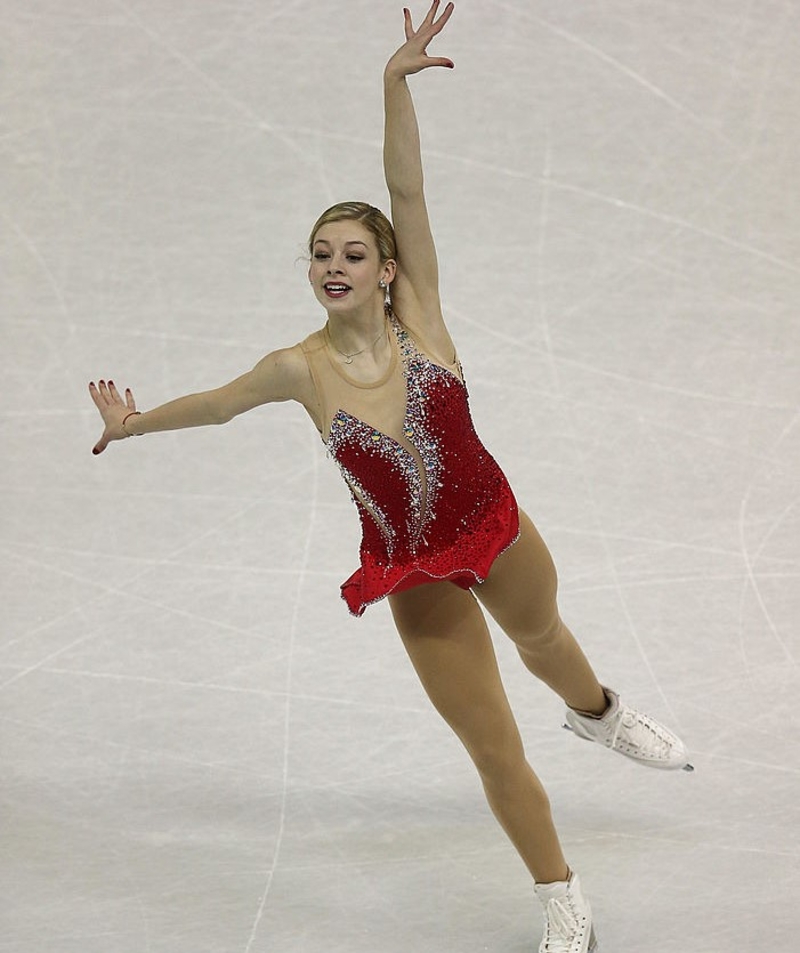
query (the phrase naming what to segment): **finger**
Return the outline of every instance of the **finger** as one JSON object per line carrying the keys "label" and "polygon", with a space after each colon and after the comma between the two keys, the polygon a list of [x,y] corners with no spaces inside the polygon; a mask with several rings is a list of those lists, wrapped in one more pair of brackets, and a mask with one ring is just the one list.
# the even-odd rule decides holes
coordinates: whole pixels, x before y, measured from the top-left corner
{"label": "finger", "polygon": [[106,404],[94,382],[90,382],[89,387],[90,396],[98,409],[102,411],[106,405]]}
{"label": "finger", "polygon": [[108,389],[112,399],[114,403],[120,404],[123,403],[122,398],[119,393],[113,381],[109,380],[108,383]]}
{"label": "finger", "polygon": [[436,13],[440,4],[440,0],[433,0],[428,12],[423,22],[422,26],[430,26],[433,22],[435,18]]}
{"label": "finger", "polygon": [[99,393],[105,407],[106,407],[114,403],[110,388],[111,381],[100,380],[98,387]]}
{"label": "finger", "polygon": [[445,8],[439,19],[431,24],[433,32],[437,34],[442,30],[450,18],[455,8],[453,3],[449,2]]}
{"label": "finger", "polygon": [[98,392],[102,401],[104,406],[106,406],[112,402],[112,400],[107,383],[106,381],[101,379],[98,383]]}
{"label": "finger", "polygon": [[100,440],[97,443],[92,450],[93,455],[98,455],[103,452],[106,448],[108,444],[107,440],[104,433]]}
{"label": "finger", "polygon": [[435,58],[429,57],[427,65],[432,66],[444,67],[449,69],[453,69],[455,65],[452,60],[443,57]]}
{"label": "finger", "polygon": [[403,11],[404,15],[404,28],[406,40],[410,40],[414,35],[413,24],[410,11],[405,7]]}
{"label": "finger", "polygon": [[135,411],[136,405],[134,397],[132,392],[130,388],[126,388],[125,393],[125,401],[126,405],[131,411]]}

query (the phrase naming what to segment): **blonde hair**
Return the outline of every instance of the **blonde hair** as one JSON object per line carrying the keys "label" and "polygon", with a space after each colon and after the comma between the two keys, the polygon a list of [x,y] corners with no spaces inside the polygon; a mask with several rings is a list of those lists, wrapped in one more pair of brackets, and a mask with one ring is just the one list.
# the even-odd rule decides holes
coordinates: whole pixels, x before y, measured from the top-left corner
{"label": "blonde hair", "polygon": [[378,209],[364,202],[349,201],[336,204],[323,212],[314,225],[310,234],[308,244],[309,254],[313,254],[313,243],[318,230],[326,224],[346,220],[356,221],[363,225],[375,238],[381,261],[396,260],[397,252],[393,226],[386,216]]}

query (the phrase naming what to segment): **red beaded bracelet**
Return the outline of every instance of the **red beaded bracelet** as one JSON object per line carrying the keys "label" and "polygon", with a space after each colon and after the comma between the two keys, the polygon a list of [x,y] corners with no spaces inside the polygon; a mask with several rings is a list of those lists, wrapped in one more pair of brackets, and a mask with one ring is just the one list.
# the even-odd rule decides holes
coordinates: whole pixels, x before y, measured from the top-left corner
{"label": "red beaded bracelet", "polygon": [[133,434],[128,432],[125,425],[128,419],[132,416],[141,415],[141,411],[133,411],[126,415],[122,421],[121,425],[122,429],[126,434],[128,436],[138,436],[141,434]]}

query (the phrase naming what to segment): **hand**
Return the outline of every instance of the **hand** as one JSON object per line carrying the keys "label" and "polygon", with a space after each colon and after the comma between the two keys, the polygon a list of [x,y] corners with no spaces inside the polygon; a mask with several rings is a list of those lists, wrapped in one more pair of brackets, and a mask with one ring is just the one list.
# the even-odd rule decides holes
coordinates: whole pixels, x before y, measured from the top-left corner
{"label": "hand", "polygon": [[387,76],[404,77],[433,66],[453,68],[454,64],[450,59],[443,57],[429,57],[426,52],[427,47],[434,37],[443,29],[453,12],[454,6],[453,2],[448,2],[443,13],[437,19],[436,15],[440,4],[440,0],[433,0],[426,17],[418,29],[414,30],[410,11],[404,8],[405,31],[406,41],[389,60],[385,71]]}
{"label": "hand", "polygon": [[92,451],[96,455],[104,451],[109,442],[130,437],[131,433],[124,431],[122,424],[124,419],[136,410],[136,404],[130,388],[126,389],[124,402],[112,381],[105,382],[101,380],[98,387],[92,382],[89,386],[90,394],[103,419],[104,425],[104,432]]}

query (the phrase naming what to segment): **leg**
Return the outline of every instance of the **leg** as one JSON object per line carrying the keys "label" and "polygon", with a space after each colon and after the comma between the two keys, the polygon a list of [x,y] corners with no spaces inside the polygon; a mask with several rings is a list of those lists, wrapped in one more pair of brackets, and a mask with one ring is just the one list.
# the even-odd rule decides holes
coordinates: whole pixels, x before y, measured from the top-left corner
{"label": "leg", "polygon": [[569,707],[594,714],[601,714],[607,707],[608,701],[589,663],[572,634],[560,618],[557,605],[557,576],[551,556],[535,527],[526,514],[520,512],[520,539],[496,560],[487,580],[474,588],[475,594],[499,625],[514,642],[525,666],[558,693]]}
{"label": "leg", "polygon": [[388,597],[394,620],[412,662],[431,701],[464,744],[479,772],[490,806],[535,879],[540,882],[564,881],[569,873],[552,820],[548,798],[526,760],[520,735],[503,687],[483,613],[471,594],[449,583],[431,583]]}
{"label": "leg", "polygon": [[692,770],[685,745],[677,736],[652,718],[621,703],[615,693],[604,691],[578,644],[559,616],[556,600],[557,578],[550,554],[529,518],[522,512],[520,518],[521,535],[518,541],[495,561],[488,579],[473,591],[515,644],[526,667],[557,692],[568,705],[567,722],[578,737],[598,742],[639,762],[655,768]]}

